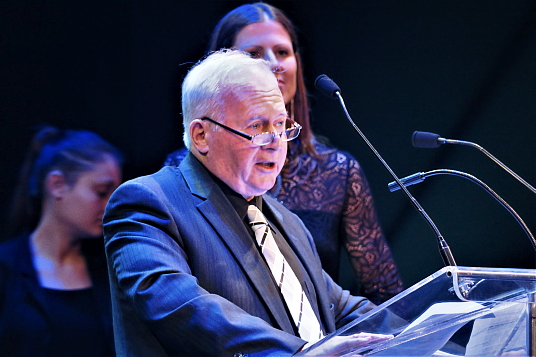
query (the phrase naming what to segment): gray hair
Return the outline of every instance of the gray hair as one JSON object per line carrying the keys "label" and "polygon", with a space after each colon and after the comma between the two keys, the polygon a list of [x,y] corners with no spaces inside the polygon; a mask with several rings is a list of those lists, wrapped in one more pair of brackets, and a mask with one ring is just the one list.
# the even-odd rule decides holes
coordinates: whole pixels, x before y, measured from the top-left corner
{"label": "gray hair", "polygon": [[186,148],[190,148],[191,141],[189,127],[192,121],[206,116],[218,121],[225,116],[224,96],[233,95],[243,88],[253,85],[252,80],[264,72],[273,73],[269,62],[259,59],[254,59],[244,52],[235,50],[220,50],[211,54],[199,62],[189,71],[182,84],[182,107],[184,132],[183,139]]}

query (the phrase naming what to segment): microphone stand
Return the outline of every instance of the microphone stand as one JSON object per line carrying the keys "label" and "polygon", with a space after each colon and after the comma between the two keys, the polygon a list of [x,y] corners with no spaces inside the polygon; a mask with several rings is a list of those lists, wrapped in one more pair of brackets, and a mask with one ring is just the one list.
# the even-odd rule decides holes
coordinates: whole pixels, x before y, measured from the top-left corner
{"label": "microphone stand", "polygon": [[[417,131],[413,133],[412,140],[413,146],[418,147],[437,147],[441,144],[456,144],[461,145],[470,146],[479,150],[483,153],[489,158],[510,174],[534,193],[536,193],[536,189],[525,180],[503,163],[484,148],[477,144],[472,142],[452,139],[448,139],[441,137],[437,134]],[[417,142],[422,138],[428,145],[419,145]],[[435,143],[437,144],[432,144],[429,140],[436,140]]]}
{"label": "microphone stand", "polygon": [[400,180],[402,182],[392,182],[388,184],[389,190],[392,192],[410,185],[419,183],[428,177],[443,174],[458,176],[468,179],[486,190],[491,195],[506,209],[507,209],[521,226],[529,238],[535,250],[536,250],[536,239],[523,220],[512,207],[485,183],[474,176],[467,173],[455,170],[445,169],[438,169],[427,172],[414,174]]}
{"label": "microphone stand", "polygon": [[489,152],[481,146],[473,142],[465,141],[450,139],[439,138],[438,141],[442,141],[443,143],[450,144],[456,144],[470,146],[478,149],[487,156],[493,161],[509,173],[520,182],[528,188],[534,193],[536,193],[536,189],[532,186],[525,180],[504,164]]}
{"label": "microphone stand", "polygon": [[338,89],[334,94],[339,100],[347,118],[353,127],[391,175],[402,189],[413,205],[428,223],[434,232],[437,238],[440,253],[444,263],[447,266],[456,266],[456,263],[449,247],[444,238],[435,224],[422,207],[416,200],[402,183],[394,172],[362,132],[353,121],[346,107],[343,99]]}

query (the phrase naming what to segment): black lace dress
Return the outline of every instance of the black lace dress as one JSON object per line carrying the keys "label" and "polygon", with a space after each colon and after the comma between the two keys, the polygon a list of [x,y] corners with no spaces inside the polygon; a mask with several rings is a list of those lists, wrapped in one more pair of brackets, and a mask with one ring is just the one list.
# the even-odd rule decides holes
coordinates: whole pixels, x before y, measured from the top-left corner
{"label": "black lace dress", "polygon": [[[337,282],[340,265],[339,259],[340,249],[344,246],[354,269],[356,280],[360,289],[358,293],[376,303],[380,303],[399,293],[403,288],[394,260],[377,218],[370,189],[364,174],[357,160],[348,153],[315,142],[315,147],[319,156],[318,160],[302,155],[287,163],[278,178],[276,185],[268,193],[277,199],[300,217],[312,234],[324,269]],[[187,154],[187,149],[181,149],[168,155],[164,165],[178,165]]]}

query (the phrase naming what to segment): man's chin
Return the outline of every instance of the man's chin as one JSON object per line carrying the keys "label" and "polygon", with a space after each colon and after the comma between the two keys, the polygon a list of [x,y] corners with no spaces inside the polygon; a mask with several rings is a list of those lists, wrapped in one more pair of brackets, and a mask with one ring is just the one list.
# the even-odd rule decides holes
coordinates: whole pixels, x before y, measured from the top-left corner
{"label": "man's chin", "polygon": [[260,196],[264,194],[270,190],[275,184],[275,178],[272,183],[267,182],[250,189],[247,190],[248,194],[242,196],[247,197]]}

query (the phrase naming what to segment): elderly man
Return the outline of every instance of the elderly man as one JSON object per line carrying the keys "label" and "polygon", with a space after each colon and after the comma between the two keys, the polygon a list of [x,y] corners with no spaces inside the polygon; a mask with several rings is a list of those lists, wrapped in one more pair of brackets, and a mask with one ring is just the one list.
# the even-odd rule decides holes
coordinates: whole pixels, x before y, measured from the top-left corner
{"label": "elderly man", "polygon": [[[285,161],[287,141],[298,137],[300,126],[288,118],[276,78],[267,63],[236,51],[223,51],[212,54],[189,72],[183,84],[184,141],[190,152],[179,167],[166,167],[154,174],[126,182],[111,197],[104,218],[105,238],[112,288],[116,348],[119,356],[290,356],[374,307],[367,299],[351,296],[337,285],[322,270],[311,236],[297,217],[277,202],[263,194],[272,187]],[[359,334],[344,343],[358,345],[381,337]]]}

